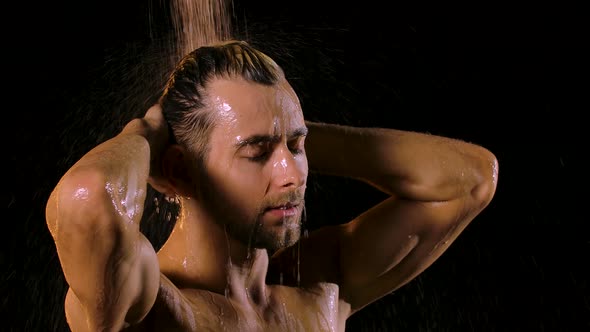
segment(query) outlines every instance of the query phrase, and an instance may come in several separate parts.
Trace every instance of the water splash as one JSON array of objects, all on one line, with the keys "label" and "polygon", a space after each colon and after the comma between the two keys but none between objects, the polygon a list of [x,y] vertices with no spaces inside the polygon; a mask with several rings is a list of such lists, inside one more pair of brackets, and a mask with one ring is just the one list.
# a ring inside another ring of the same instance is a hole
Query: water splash
[{"label": "water splash", "polygon": [[[129,223],[133,222],[140,209],[139,200],[135,198],[144,196],[144,191],[139,187],[136,177],[129,175],[125,184],[121,181],[113,182],[108,182],[105,184],[105,188],[111,199],[112,205],[120,216],[125,218]],[[88,196],[86,188],[79,188],[74,195],[74,198],[78,200],[86,200]]]}]

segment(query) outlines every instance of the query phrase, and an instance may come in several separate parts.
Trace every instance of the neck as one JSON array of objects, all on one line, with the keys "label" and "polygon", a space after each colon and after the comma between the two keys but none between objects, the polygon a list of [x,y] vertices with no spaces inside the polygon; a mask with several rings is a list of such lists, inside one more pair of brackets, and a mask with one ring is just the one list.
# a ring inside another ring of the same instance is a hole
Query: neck
[{"label": "neck", "polygon": [[236,301],[243,302],[247,301],[260,302],[266,300],[266,275],[268,270],[269,258],[266,250],[249,248],[242,243],[231,237],[222,226],[205,213],[194,200],[183,199],[181,213],[169,238],[158,254],[161,271],[180,288],[189,288],[202,289],[221,294]]}]

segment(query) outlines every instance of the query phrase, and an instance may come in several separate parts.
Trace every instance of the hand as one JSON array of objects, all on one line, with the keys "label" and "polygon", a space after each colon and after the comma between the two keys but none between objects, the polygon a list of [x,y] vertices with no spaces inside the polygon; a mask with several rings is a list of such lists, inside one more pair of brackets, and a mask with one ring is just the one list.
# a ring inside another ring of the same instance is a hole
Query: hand
[{"label": "hand", "polygon": [[161,107],[158,103],[149,108],[143,118],[135,119],[128,123],[123,132],[128,133],[138,134],[144,137],[148,142],[150,150],[150,164],[148,182],[155,189],[169,195],[169,185],[162,172],[162,161],[165,153],[171,143],[171,140],[169,127],[163,115]]}]

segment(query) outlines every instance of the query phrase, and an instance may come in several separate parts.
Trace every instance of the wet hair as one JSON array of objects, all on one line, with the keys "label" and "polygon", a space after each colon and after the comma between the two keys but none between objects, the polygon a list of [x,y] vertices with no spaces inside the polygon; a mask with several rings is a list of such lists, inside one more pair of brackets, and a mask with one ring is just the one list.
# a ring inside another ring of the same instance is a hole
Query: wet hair
[{"label": "wet hair", "polygon": [[208,146],[207,142],[214,127],[216,113],[207,108],[207,86],[214,78],[229,78],[240,77],[248,81],[266,85],[275,85],[285,76],[282,70],[269,56],[254,48],[244,41],[231,40],[217,44],[200,47],[183,57],[179,62],[169,79],[160,100],[164,116],[172,131],[175,142],[194,152],[199,162],[204,162],[207,156]]}]

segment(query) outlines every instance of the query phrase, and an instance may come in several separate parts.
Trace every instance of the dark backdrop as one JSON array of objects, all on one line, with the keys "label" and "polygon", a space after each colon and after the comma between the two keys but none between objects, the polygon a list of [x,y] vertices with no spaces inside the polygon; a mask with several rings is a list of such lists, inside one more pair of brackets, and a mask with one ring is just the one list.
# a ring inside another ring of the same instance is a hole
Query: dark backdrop
[{"label": "dark backdrop", "polygon": [[[274,57],[285,69],[302,102],[305,115],[312,120],[423,131],[462,139],[484,145],[497,155],[500,165],[499,186],[494,200],[437,262],[405,287],[371,305],[349,320],[347,331],[573,331],[590,330],[590,302],[587,270],[590,242],[585,211],[588,177],[584,162],[586,126],[583,114],[588,111],[587,40],[581,9],[540,5],[490,4],[417,8],[400,4],[359,3],[346,4],[342,1],[298,1],[291,3],[252,0],[235,2],[235,24],[239,34]],[[158,73],[168,64],[153,55],[167,27],[164,5],[157,1],[91,1],[25,2],[4,7],[2,131],[5,161],[2,200],[4,237],[0,253],[0,331],[66,331],[62,302],[66,288],[53,243],[44,222],[44,205],[51,190],[70,165],[93,146],[114,135],[130,118],[140,115],[152,101],[162,79]],[[381,194],[355,181],[311,175],[307,200],[308,228],[346,221],[383,198]]]}]

